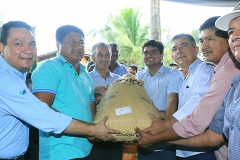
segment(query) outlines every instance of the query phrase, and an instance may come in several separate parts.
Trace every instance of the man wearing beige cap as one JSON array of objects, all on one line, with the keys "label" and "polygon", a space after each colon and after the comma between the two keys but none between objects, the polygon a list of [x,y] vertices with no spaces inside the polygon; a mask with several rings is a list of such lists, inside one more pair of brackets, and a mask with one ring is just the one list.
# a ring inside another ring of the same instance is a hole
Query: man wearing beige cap
[{"label": "man wearing beige cap", "polygon": [[[187,139],[174,142],[175,144],[193,147],[218,147],[228,142],[228,160],[234,160],[239,159],[240,141],[240,123],[239,119],[240,109],[240,98],[239,100],[240,94],[239,90],[240,88],[240,74],[232,81],[231,87],[226,96],[224,102],[218,111],[215,115],[210,125],[208,130],[198,136]],[[240,13],[239,9],[232,12],[219,18],[216,22],[216,27],[221,30],[228,31],[229,39],[229,46],[237,61],[240,62]],[[172,140],[173,135],[170,139],[165,137],[160,139],[159,134],[154,138],[157,142],[169,140]],[[144,136],[147,134],[140,131],[140,136]],[[239,8],[240,4],[234,9]],[[176,136],[175,139],[179,139]]]}]

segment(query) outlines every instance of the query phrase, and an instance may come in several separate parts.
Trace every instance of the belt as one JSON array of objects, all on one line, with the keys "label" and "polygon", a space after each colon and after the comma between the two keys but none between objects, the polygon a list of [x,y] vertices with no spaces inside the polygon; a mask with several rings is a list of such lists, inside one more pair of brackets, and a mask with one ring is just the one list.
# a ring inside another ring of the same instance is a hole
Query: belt
[{"label": "belt", "polygon": [[10,159],[4,159],[0,158],[0,160],[24,160],[24,156],[22,155],[20,156],[18,156],[14,158]]}]

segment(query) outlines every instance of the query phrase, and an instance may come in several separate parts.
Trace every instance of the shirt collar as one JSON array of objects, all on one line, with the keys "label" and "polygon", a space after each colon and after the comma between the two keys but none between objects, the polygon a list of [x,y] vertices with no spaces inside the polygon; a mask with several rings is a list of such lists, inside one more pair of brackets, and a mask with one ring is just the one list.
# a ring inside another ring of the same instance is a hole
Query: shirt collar
[{"label": "shirt collar", "polygon": [[189,66],[189,68],[188,72],[190,72],[194,71],[197,67],[202,61],[198,58]]},{"label": "shirt collar", "polygon": [[238,85],[240,82],[240,74],[238,75],[233,79],[232,84],[234,86],[238,86]]},{"label": "shirt collar", "polygon": [[5,59],[1,56],[0,57],[0,66],[7,70],[7,71],[12,73],[16,75],[24,81],[26,80],[26,78],[27,72],[24,73],[20,72],[16,69],[7,63]]},{"label": "shirt collar", "polygon": [[[167,67],[163,65],[165,64],[162,63],[162,65],[159,69],[157,73],[158,74],[163,74],[165,71]],[[146,75],[150,75],[149,70],[148,68],[144,70],[143,73],[148,74]]]},{"label": "shirt collar", "polygon": [[[100,76],[101,77],[102,77],[98,72],[96,69],[96,68],[95,66],[92,72],[94,77]],[[108,69],[108,77],[107,75],[108,78],[113,77],[113,73],[111,73]]]},{"label": "shirt collar", "polygon": [[220,60],[220,61],[216,66],[214,69],[215,73],[216,72],[221,68],[223,67],[230,57],[228,52],[226,52],[222,57]]},{"label": "shirt collar", "polygon": [[[59,53],[58,52],[56,56],[60,63],[64,65],[64,64],[68,63],[69,65],[73,65],[69,63],[64,57],[65,56],[63,56]],[[81,71],[79,72],[82,72],[82,68],[84,70],[87,68],[79,62],[78,63],[79,67],[80,65]]]},{"label": "shirt collar", "polygon": [[[193,71],[197,68],[198,64],[202,62],[198,57],[189,67],[188,72],[188,76],[191,72],[195,72]],[[186,78],[184,74],[182,73],[184,72],[180,72],[180,78],[183,80]]]},{"label": "shirt collar", "polygon": [[56,56],[59,61],[63,64],[68,63],[68,61],[59,53],[58,52]]}]

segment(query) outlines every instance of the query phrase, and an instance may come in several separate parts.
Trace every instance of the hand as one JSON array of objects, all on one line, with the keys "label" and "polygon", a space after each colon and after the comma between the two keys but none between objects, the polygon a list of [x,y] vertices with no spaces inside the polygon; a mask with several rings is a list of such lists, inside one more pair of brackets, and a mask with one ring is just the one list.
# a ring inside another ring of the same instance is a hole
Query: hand
[{"label": "hand", "polygon": [[153,115],[154,114],[148,113],[148,116],[152,119],[152,123],[151,126],[143,130],[145,132],[147,132],[151,134],[156,134],[165,130],[171,126],[167,125],[169,124],[165,122]]},{"label": "hand", "polygon": [[100,142],[101,140],[94,137],[87,137],[89,141],[93,143],[94,142]]},{"label": "hand", "polygon": [[144,147],[147,147],[155,143],[156,143],[155,136],[155,135],[148,133],[145,132],[141,130],[137,127],[135,128],[134,128],[137,133],[138,133],[140,137],[141,138],[134,140],[138,142],[138,144]]},{"label": "hand", "polygon": [[103,95],[108,89],[106,86],[99,85],[94,88],[94,93],[97,94]]},{"label": "hand", "polygon": [[119,131],[107,128],[106,124],[105,124],[108,118],[108,116],[106,116],[102,119],[104,120],[102,120],[93,127],[95,127],[95,131],[93,135],[96,138],[100,139],[104,141],[109,141],[113,140],[117,139],[110,134],[120,134],[121,132]]}]

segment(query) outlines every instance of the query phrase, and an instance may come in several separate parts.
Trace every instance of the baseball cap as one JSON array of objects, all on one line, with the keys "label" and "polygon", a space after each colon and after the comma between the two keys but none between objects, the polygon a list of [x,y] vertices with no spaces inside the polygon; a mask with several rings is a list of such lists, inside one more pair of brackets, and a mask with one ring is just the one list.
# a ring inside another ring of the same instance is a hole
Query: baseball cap
[{"label": "baseball cap", "polygon": [[224,31],[228,31],[229,23],[234,19],[237,17],[240,17],[240,3],[238,3],[233,10],[233,11],[227,14],[222,16],[216,20],[215,26],[219,29]]}]

